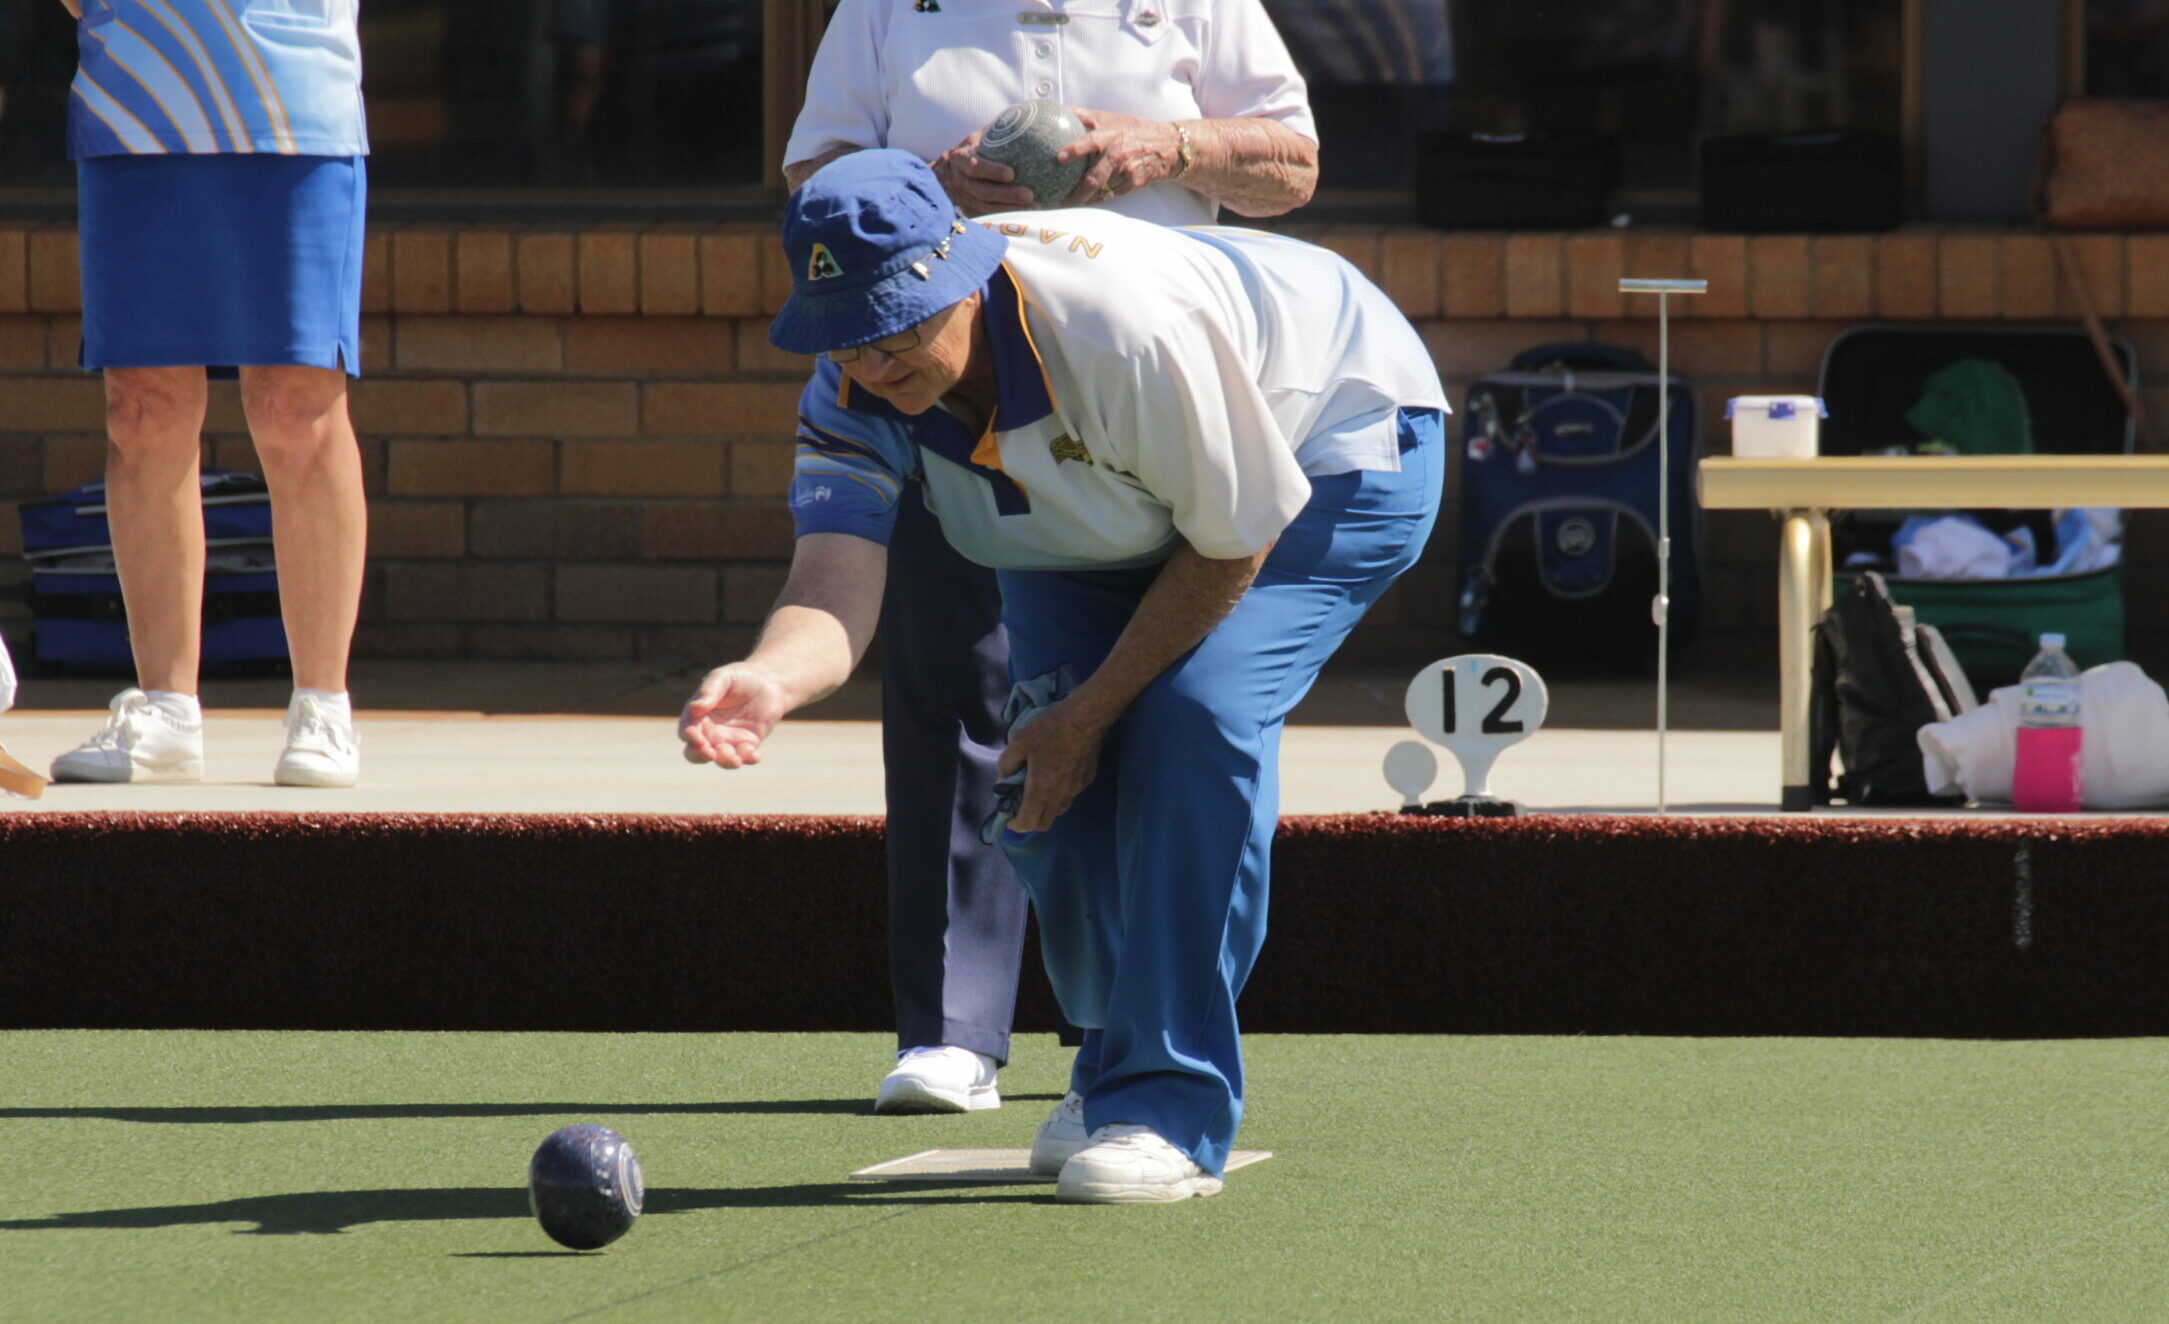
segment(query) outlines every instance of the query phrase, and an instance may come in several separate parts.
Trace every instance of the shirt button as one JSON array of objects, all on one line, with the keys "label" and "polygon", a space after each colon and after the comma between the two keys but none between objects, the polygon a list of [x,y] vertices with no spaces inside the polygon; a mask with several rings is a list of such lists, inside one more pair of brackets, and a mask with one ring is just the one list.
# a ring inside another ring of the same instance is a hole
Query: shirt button
[{"label": "shirt button", "polygon": [[1050,94],[1052,90],[1052,82],[1042,81],[1036,85],[1035,91],[1038,95],[1043,96]]},{"label": "shirt button", "polygon": [[1044,42],[1040,42],[1035,47],[1035,53],[1042,57],[1050,56],[1052,47],[1050,43]]}]

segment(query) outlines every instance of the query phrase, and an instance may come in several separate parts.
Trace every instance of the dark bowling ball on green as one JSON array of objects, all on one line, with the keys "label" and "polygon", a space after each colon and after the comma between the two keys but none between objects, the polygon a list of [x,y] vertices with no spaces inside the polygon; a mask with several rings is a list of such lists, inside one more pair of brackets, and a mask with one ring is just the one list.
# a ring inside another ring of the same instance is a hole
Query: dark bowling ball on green
[{"label": "dark bowling ball on green", "polygon": [[1031,100],[1012,105],[995,118],[984,130],[977,153],[982,157],[1008,165],[1015,173],[1015,182],[1031,191],[1037,207],[1060,207],[1098,157],[1094,153],[1063,164],[1056,161],[1053,154],[1088,131],[1076,114],[1066,104],[1049,100]]},{"label": "dark bowling ball on green", "polygon": [[626,1234],[641,1212],[644,1199],[644,1180],[640,1164],[630,1144],[610,1129],[598,1125],[581,1124],[564,1127],[548,1137],[535,1152],[529,1167],[529,1189],[532,1211],[546,1233],[558,1243],[576,1250],[600,1249]]}]

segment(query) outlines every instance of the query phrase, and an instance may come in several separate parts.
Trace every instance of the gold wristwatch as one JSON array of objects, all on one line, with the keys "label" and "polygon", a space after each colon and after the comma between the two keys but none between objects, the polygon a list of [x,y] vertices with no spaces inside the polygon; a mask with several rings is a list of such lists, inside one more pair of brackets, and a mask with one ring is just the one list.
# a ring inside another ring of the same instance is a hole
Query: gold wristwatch
[{"label": "gold wristwatch", "polygon": [[1175,122],[1174,127],[1179,137],[1178,156],[1179,165],[1170,178],[1178,179],[1184,176],[1192,166],[1194,161],[1194,146],[1190,133],[1184,125]]}]

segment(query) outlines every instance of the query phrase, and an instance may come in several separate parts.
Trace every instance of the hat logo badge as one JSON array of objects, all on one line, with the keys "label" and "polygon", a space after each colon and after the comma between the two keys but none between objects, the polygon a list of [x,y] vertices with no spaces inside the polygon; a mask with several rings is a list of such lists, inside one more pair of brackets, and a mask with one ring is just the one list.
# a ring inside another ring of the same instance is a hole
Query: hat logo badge
[{"label": "hat logo badge", "polygon": [[825,244],[816,242],[812,247],[807,266],[807,281],[813,281],[842,276],[844,272]]}]

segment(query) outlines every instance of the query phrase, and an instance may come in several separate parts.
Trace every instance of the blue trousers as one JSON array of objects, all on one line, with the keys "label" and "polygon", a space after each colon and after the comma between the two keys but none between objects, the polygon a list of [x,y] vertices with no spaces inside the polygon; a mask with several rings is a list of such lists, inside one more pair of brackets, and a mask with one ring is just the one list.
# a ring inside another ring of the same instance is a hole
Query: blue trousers
[{"label": "blue trousers", "polygon": [[[1215,1176],[1222,1171],[1240,1120],[1244,1092],[1235,1003],[1265,939],[1271,843],[1278,819],[1278,750],[1283,721],[1369,606],[1420,554],[1436,519],[1444,471],[1443,416],[1426,410],[1403,415],[1401,472],[1358,472],[1313,479],[1312,499],[1282,535],[1244,598],[1201,644],[1154,680],[1107,735],[1096,779],[1047,831],[1003,837],[1038,916],[1044,960],[1065,1016],[1086,1031],[1071,1075],[1091,1129],[1114,1123],[1146,1124]],[[1119,571],[1011,571],[1000,576],[1015,673],[1029,678],[1067,663],[1081,679],[1104,659],[1160,569]]]},{"label": "blue trousers", "polygon": [[891,974],[900,1048],[949,1044],[1007,1061],[1027,917],[1027,902],[1001,849],[981,843],[979,827],[992,810],[995,763],[1005,739],[998,717],[1009,690],[1008,646],[995,572],[962,559],[950,546],[913,485],[906,484],[889,548],[889,568],[880,626],[883,649],[883,751],[886,785]]}]

